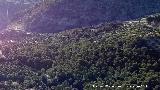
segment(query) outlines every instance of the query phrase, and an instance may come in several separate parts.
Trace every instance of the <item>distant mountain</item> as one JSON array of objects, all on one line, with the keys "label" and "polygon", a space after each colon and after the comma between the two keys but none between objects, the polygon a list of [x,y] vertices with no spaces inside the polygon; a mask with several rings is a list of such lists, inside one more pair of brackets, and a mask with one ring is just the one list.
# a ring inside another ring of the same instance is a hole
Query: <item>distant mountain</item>
[{"label": "distant mountain", "polygon": [[63,30],[81,27],[94,25],[105,22],[123,21],[137,18],[155,13],[160,12],[160,1],[158,0],[73,0],[52,0],[54,1],[48,0],[43,0],[46,1],[36,6],[21,13],[20,13],[16,16],[15,17],[12,22],[8,27],[10,29],[16,30],[18,26],[19,28],[17,29],[22,29],[27,31],[42,32],[58,32]]}]

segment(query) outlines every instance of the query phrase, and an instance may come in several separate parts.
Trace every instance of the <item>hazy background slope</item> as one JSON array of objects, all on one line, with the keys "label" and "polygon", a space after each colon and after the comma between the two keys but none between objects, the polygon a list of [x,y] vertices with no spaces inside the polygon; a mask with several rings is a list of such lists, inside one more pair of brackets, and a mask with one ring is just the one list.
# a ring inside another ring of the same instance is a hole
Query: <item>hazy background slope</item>
[{"label": "hazy background slope", "polygon": [[11,20],[16,14],[17,13],[22,11],[30,7],[31,7],[37,3],[38,3],[42,0],[0,0],[0,29],[4,28]]},{"label": "hazy background slope", "polygon": [[[20,17],[19,16],[15,18],[14,18],[12,23],[9,27],[15,26],[15,23],[18,24],[22,25],[23,29],[26,29],[27,31],[44,32],[58,32],[63,30],[68,29],[86,26],[95,25],[103,22],[122,21],[138,18],[147,15],[155,13],[160,12],[160,1],[158,0],[73,0],[57,0],[49,4],[47,0],[45,2],[30,9],[22,13],[19,13]],[[15,28],[10,28],[13,29]]]}]

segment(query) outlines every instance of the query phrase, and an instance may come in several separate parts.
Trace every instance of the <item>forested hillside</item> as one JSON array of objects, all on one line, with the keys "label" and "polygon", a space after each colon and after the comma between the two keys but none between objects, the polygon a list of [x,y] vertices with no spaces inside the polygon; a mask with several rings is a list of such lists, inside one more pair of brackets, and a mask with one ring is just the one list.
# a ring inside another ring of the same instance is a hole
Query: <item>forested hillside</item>
[{"label": "forested hillside", "polygon": [[138,90],[160,90],[160,41],[159,16],[151,16],[138,21],[128,21],[121,23],[106,23],[86,28],[79,28],[65,31],[53,34],[51,33],[45,33],[17,32],[13,31],[3,32],[0,35],[1,40],[0,43],[1,52],[0,67],[0,88],[7,90],[19,89],[38,90],[51,90],[49,89],[58,90],[100,90],[104,89],[111,90],[136,90],[134,89],[139,88]]},{"label": "forested hillside", "polygon": [[43,0],[45,1],[40,4],[35,6],[23,12],[16,15],[12,22],[8,27],[11,29],[15,30],[16,29],[12,26],[18,25],[16,24],[21,25],[23,30],[37,32],[45,32],[43,33],[50,32],[59,32],[67,29],[80,28],[98,24],[106,22],[123,21],[135,19],[142,17],[146,15],[154,14],[160,12],[160,1],[158,0],[73,0]]}]

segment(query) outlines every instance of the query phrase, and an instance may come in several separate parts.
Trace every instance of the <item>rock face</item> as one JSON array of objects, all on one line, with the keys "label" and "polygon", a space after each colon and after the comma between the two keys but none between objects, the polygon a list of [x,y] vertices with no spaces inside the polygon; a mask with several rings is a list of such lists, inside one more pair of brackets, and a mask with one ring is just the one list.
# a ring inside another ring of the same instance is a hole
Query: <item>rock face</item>
[{"label": "rock face", "polygon": [[158,0],[108,0],[52,0],[54,1],[48,0],[44,0],[44,2],[30,9],[18,14],[13,20],[12,23],[8,26],[9,28],[14,30],[15,29],[11,27],[18,24],[22,26],[24,30],[38,32],[57,32],[68,29],[84,27],[94,25],[105,22],[119,21],[123,21],[142,17],[143,16],[155,13],[160,12],[160,1]]}]

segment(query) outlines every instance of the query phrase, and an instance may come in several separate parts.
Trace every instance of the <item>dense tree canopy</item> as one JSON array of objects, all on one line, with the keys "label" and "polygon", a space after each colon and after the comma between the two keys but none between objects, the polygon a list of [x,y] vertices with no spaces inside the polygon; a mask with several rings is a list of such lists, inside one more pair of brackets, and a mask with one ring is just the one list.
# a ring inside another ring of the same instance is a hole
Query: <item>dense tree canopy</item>
[{"label": "dense tree canopy", "polygon": [[[27,89],[46,90],[50,89],[71,90],[71,89],[78,90],[98,90],[103,88],[120,90],[132,90],[136,88],[149,90],[156,89],[156,90],[160,89],[160,52],[160,32],[159,28],[155,28],[152,26],[140,21],[128,21],[130,22],[118,23],[114,23],[102,24],[94,26],[87,28],[80,28],[69,30],[54,34],[50,33],[46,33],[40,34],[41,33],[17,32],[2,32],[0,35],[1,40],[0,47],[5,58],[0,58],[0,84],[0,88],[7,89]],[[115,86],[113,87],[106,87],[109,86]]]}]

